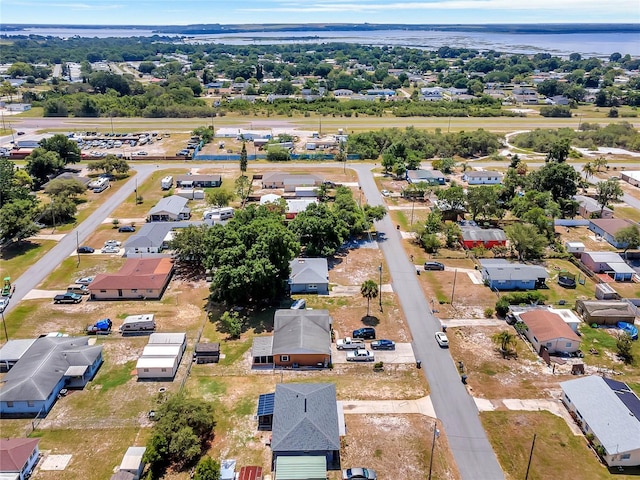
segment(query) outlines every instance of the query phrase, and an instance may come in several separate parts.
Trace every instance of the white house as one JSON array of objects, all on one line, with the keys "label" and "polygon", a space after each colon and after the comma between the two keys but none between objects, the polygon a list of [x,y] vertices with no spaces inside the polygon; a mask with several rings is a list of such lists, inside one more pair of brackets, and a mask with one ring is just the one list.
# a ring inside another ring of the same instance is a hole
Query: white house
[{"label": "white house", "polygon": [[525,335],[537,352],[540,353],[542,348],[546,348],[550,354],[557,353],[572,353],[577,351],[580,347],[581,339],[564,320],[561,316],[549,311],[540,309],[537,309],[520,314],[520,319],[524,322],[527,327]]},{"label": "white house", "polygon": [[462,177],[463,181],[465,181],[470,185],[492,185],[501,184],[503,176],[502,173],[493,171],[470,171],[464,173]]},{"label": "white house", "polygon": [[610,467],[628,467],[640,465],[640,399],[625,383],[594,375],[559,383],[563,391],[562,400],[566,407],[572,414],[584,433],[593,435],[593,443],[603,447],[603,460]]},{"label": "white house", "polygon": [[149,341],[137,363],[136,367],[138,378],[161,379],[172,379],[175,375],[179,366],[186,347],[186,333],[152,333],[149,338]]}]

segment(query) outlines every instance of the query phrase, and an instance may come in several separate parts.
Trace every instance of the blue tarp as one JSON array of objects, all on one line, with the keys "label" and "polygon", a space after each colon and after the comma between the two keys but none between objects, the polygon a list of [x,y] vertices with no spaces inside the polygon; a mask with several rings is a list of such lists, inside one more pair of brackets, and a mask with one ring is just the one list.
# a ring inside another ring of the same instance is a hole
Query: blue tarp
[{"label": "blue tarp", "polygon": [[625,322],[617,322],[617,327],[625,332],[631,336],[632,340],[637,340],[638,338],[638,330],[636,326],[632,324]]}]

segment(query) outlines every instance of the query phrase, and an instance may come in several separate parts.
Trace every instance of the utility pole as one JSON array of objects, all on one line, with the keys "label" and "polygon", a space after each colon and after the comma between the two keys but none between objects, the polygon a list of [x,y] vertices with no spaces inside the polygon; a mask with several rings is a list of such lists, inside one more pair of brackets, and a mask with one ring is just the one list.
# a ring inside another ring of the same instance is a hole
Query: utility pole
[{"label": "utility pole", "polygon": [[432,468],[435,445],[436,438],[439,436],[439,432],[437,428],[437,421],[434,422],[433,431],[432,443],[429,469],[428,480],[432,480]]},{"label": "utility pole", "polygon": [[457,273],[457,269],[458,268],[454,269],[454,276],[452,289],[451,300],[451,305],[453,306],[454,297],[456,281]]},{"label": "utility pole", "polygon": [[532,457],[534,450],[535,443],[537,434],[534,434],[531,448],[528,463],[525,478],[525,480],[528,480],[529,470],[530,472],[530,466],[532,461]]},{"label": "utility pole", "polygon": [[80,261],[79,244],[79,233],[77,229],[76,231],[76,241],[77,249],[76,247],[77,257],[77,263],[78,267],[80,265]]},{"label": "utility pole", "polygon": [[412,205],[411,216],[411,220],[410,225],[412,226],[414,218],[415,199],[415,192],[412,192]]},{"label": "utility pole", "polygon": [[55,220],[55,213],[54,204],[54,200],[52,197],[51,202],[51,210],[53,227],[52,234],[55,232],[56,225]]},{"label": "utility pole", "polygon": [[383,311],[382,302],[382,264],[380,264],[379,267],[379,305],[381,313]]}]

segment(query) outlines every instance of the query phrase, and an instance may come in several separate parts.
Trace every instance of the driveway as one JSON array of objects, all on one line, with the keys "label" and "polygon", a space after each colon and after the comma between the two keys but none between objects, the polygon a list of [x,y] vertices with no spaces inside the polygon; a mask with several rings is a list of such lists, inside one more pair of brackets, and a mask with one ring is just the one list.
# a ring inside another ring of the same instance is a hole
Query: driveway
[{"label": "driveway", "polygon": [[[372,351],[375,357],[375,361],[382,361],[383,363],[396,364],[400,364],[415,363],[415,358],[411,343],[396,343],[396,350],[371,350],[370,344],[367,343],[367,349]],[[347,362],[346,357],[346,352],[349,350],[338,350],[335,344],[332,344],[331,348],[332,354],[332,360],[334,364],[358,363],[356,362]],[[371,365],[372,362],[362,362],[360,363]]]}]

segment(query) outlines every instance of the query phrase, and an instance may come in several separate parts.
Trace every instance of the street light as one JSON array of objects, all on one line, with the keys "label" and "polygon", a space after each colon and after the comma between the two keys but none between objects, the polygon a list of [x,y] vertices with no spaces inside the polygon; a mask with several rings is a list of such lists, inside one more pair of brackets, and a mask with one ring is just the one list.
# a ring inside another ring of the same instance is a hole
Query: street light
[{"label": "street light", "polygon": [[380,264],[379,267],[379,303],[381,313],[383,311],[382,304],[382,264]]}]

